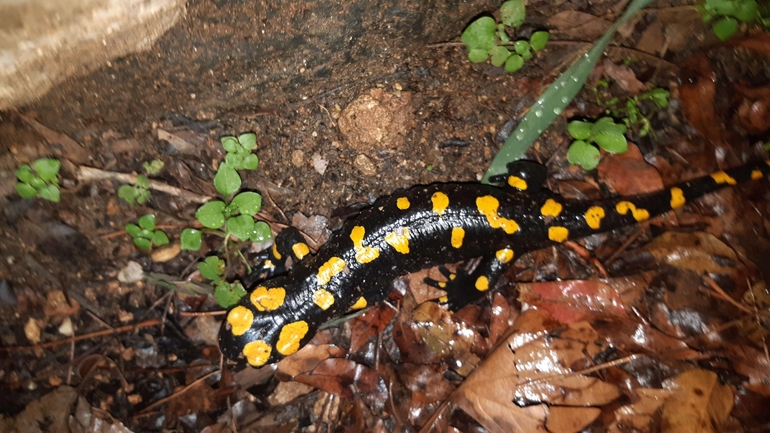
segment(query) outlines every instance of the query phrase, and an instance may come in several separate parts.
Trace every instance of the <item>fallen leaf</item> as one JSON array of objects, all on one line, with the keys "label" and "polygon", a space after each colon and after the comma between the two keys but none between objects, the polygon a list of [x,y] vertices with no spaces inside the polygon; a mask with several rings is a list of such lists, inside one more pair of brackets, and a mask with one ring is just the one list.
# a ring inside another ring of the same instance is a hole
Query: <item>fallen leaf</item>
[{"label": "fallen leaf", "polygon": [[588,407],[566,407],[556,406],[551,408],[545,424],[549,432],[569,433],[576,433],[581,431],[599,417],[602,411],[598,408]]},{"label": "fallen leaf", "polygon": [[692,126],[711,143],[718,147],[722,144],[723,125],[717,121],[714,105],[717,77],[709,60],[704,53],[699,53],[690,58],[686,63],[685,67],[694,76],[689,80],[684,80],[680,90],[680,97],[682,104],[682,109],[688,122]]},{"label": "fallen leaf", "polygon": [[670,390],[647,388],[639,388],[634,390],[636,400],[632,403],[621,407],[614,411],[615,419],[610,425],[608,430],[612,433],[619,433],[622,431],[626,431],[629,427],[640,432],[647,432],[651,431],[653,417],[660,408],[672,394]]},{"label": "fallen leaf", "polygon": [[518,283],[519,301],[523,304],[529,304],[545,310],[561,323],[571,323],[581,320],[588,314],[596,312],[622,316],[626,314],[625,308],[617,291],[609,283],[598,280],[569,280],[567,281],[539,282],[535,283]]},{"label": "fallen leaf", "polygon": [[628,152],[621,154],[608,154],[603,157],[597,168],[600,180],[614,191],[624,196],[630,196],[647,193],[664,189],[664,185],[661,177],[656,168],[647,163],[636,145],[629,142]]},{"label": "fallen leaf", "polygon": [[700,232],[690,233],[666,232],[648,244],[642,249],[653,255],[657,260],[682,269],[687,269],[700,274],[714,273],[725,274],[731,273],[740,262],[733,249],[711,234]]},{"label": "fallen leaf", "polygon": [[560,12],[550,17],[547,22],[547,26],[565,34],[566,39],[575,40],[592,41],[600,37],[607,29],[611,24],[611,22],[587,13],[578,11],[570,10]]},{"label": "fallen leaf", "polygon": [[695,369],[683,373],[664,382],[664,388],[671,390],[672,394],[663,407],[661,426],[661,432],[691,433],[718,432],[722,431],[720,426],[727,420],[733,405],[733,395],[729,386],[720,383],[716,373],[700,369]]},{"label": "fallen leaf", "polygon": [[642,82],[637,79],[635,74],[627,65],[617,65],[611,59],[606,58],[603,62],[604,72],[605,75],[616,83],[622,90],[631,95],[636,95],[642,92],[645,86]]}]

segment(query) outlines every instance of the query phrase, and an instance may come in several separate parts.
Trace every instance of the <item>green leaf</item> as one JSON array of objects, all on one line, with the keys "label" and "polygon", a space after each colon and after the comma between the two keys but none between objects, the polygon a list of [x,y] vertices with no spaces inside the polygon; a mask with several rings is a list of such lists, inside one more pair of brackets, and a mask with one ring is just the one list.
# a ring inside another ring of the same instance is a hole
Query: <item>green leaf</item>
[{"label": "green leaf", "polygon": [[505,29],[505,25],[502,23],[498,23],[497,28],[497,35],[500,40],[502,44],[507,44],[510,42],[510,38],[506,32]]},{"label": "green leaf", "polygon": [[60,161],[50,158],[42,158],[34,161],[34,169],[42,179],[51,182],[58,182],[58,178],[57,176],[60,169],[61,165]]},{"label": "green leaf", "polygon": [[707,12],[712,15],[724,15],[733,16],[738,10],[739,6],[736,1],[732,0],[706,0],[704,7]]},{"label": "green leaf", "polygon": [[648,92],[650,98],[657,107],[662,108],[667,108],[669,105],[669,99],[670,93],[668,90],[661,88],[656,88]]},{"label": "green leaf", "polygon": [[244,156],[240,154],[236,153],[227,153],[225,158],[225,162],[231,167],[236,170],[241,169],[243,164]]},{"label": "green leaf", "polygon": [[525,61],[530,60],[533,56],[533,54],[531,50],[528,50],[521,54],[522,59]]},{"label": "green leaf", "polygon": [[34,176],[30,166],[27,164],[23,164],[16,170],[16,175],[19,180],[25,183],[30,184],[32,179]]},{"label": "green leaf", "polygon": [[180,241],[182,250],[193,251],[199,251],[202,245],[202,231],[197,229],[191,228],[186,228],[181,231]]},{"label": "green leaf", "polygon": [[156,159],[150,162],[144,162],[142,165],[143,168],[148,175],[155,175],[159,174],[162,169],[165,165],[163,161]]},{"label": "green leaf", "polygon": [[482,182],[490,185],[490,179],[505,174],[507,170],[507,163],[520,159],[542,133],[563,111],[582,88],[586,80],[619,27],[625,23],[644,7],[651,3],[651,0],[632,0],[623,15],[616,21],[610,27],[586,54],[582,55],[578,61],[573,64],[550,84],[528,111],[516,128],[511,133],[503,146],[494,158],[483,178]]},{"label": "green leaf", "polygon": [[581,140],[575,140],[570,146],[567,153],[567,159],[570,164],[583,166],[582,167],[587,170],[592,170],[598,165],[600,158],[600,153],[597,148]]},{"label": "green leaf", "polygon": [[165,245],[169,243],[169,240],[166,234],[161,230],[156,230],[153,234],[151,240],[153,245],[157,246],[161,246]]},{"label": "green leaf", "polygon": [[237,139],[233,136],[224,136],[220,140],[225,150],[229,153],[233,153],[237,152],[240,145]]},{"label": "green leaf", "polygon": [[257,155],[255,154],[248,154],[243,160],[242,168],[244,169],[251,170],[257,170],[257,169],[259,165],[259,160]]},{"label": "green leaf", "polygon": [[130,223],[126,225],[125,229],[128,234],[133,238],[140,237],[142,230],[138,225],[131,223]]},{"label": "green leaf", "polygon": [[30,185],[26,183],[18,182],[16,185],[16,191],[22,198],[26,199],[35,197],[37,194],[37,190]]},{"label": "green leaf", "polygon": [[129,205],[133,205],[135,203],[136,195],[136,190],[133,186],[126,184],[119,186],[118,197],[126,201]]},{"label": "green leaf", "polygon": [[141,174],[137,176],[136,185],[136,186],[140,188],[149,189],[150,187],[150,182],[147,176],[142,174]]},{"label": "green leaf", "polygon": [[592,123],[583,121],[573,121],[568,124],[568,131],[573,138],[577,140],[587,140],[590,138],[593,125]]},{"label": "green leaf", "polygon": [[222,308],[228,308],[238,303],[241,298],[247,294],[247,293],[240,282],[236,281],[237,282],[229,283],[223,282],[216,287],[213,296]]},{"label": "green leaf", "polygon": [[260,194],[253,192],[242,192],[234,197],[229,205],[234,207],[242,214],[253,216],[261,209],[262,199]]},{"label": "green leaf", "polygon": [[203,277],[213,281],[219,280],[224,271],[224,261],[215,256],[211,256],[206,258],[204,262],[198,262],[198,268],[200,273]]},{"label": "green leaf", "polygon": [[200,207],[196,213],[196,218],[203,226],[208,228],[217,229],[223,226],[225,222],[224,214],[223,213],[226,206],[224,202],[219,200],[215,200],[207,203]]},{"label": "green leaf", "polygon": [[485,50],[477,49],[469,49],[468,58],[473,63],[481,63],[486,61],[489,56],[489,52]]},{"label": "green leaf", "polygon": [[538,51],[542,50],[546,46],[550,36],[550,33],[546,31],[537,31],[531,34],[530,41],[530,45],[533,51]]},{"label": "green leaf", "polygon": [[132,239],[134,243],[139,249],[143,250],[148,251],[151,249],[151,244],[152,246],[150,239],[145,238],[141,237],[136,237]]},{"label": "green leaf", "polygon": [[594,133],[593,138],[597,145],[606,151],[615,154],[628,152],[628,144],[624,135],[616,130],[609,130],[598,133]]},{"label": "green leaf", "polygon": [[241,179],[236,170],[226,163],[221,163],[214,180],[215,187],[219,193],[226,197],[238,191],[241,186]]},{"label": "green leaf", "polygon": [[504,68],[506,72],[512,73],[518,71],[523,67],[524,61],[522,57],[517,54],[512,55],[506,60]]},{"label": "green leaf", "polygon": [[478,50],[482,50],[488,53],[496,44],[495,35],[496,24],[493,18],[486,16],[480,18],[473,22],[466,28],[461,37],[462,42],[468,46],[469,51]]},{"label": "green leaf", "polygon": [[739,3],[738,7],[733,16],[742,22],[750,23],[760,18],[760,15],[757,3],[755,0],[746,0]]},{"label": "green leaf", "polygon": [[272,238],[272,234],[271,229],[269,225],[263,221],[257,221],[254,225],[253,233],[252,231],[250,238],[254,242],[258,243],[267,241]]},{"label": "green leaf", "polygon": [[735,18],[729,17],[723,17],[713,24],[712,28],[717,37],[722,41],[725,41],[731,37],[738,29],[739,23]]},{"label": "green leaf", "polygon": [[492,49],[491,54],[491,64],[494,66],[499,67],[503,65],[507,58],[512,54],[505,47],[501,46],[497,46]]},{"label": "green leaf", "polygon": [[257,141],[255,133],[245,133],[238,136],[238,141],[242,147],[248,150],[253,150],[256,146],[256,141]]},{"label": "green leaf", "polygon": [[43,187],[38,190],[40,197],[46,200],[58,203],[60,200],[60,191],[58,185],[51,184]]},{"label": "green leaf", "polygon": [[142,204],[143,204],[149,199],[151,195],[151,191],[147,189],[139,188],[135,190],[137,203]]},{"label": "green leaf", "polygon": [[240,240],[245,241],[249,239],[254,229],[254,222],[253,217],[246,215],[240,215],[227,219],[226,228],[228,232],[232,234]]},{"label": "green leaf", "polygon": [[140,227],[144,229],[149,230],[151,231],[155,229],[155,215],[153,214],[147,214],[139,218],[138,222]]},{"label": "green leaf", "polygon": [[39,190],[45,186],[46,186],[46,182],[39,176],[35,175],[33,175],[29,183],[34,187]]},{"label": "green leaf", "polygon": [[522,55],[530,50],[530,46],[529,42],[523,40],[519,40],[514,43],[514,49],[517,54]]},{"label": "green leaf", "polygon": [[501,16],[501,21],[506,25],[512,27],[518,27],[522,25],[526,17],[526,0],[510,0],[503,3],[500,8]]}]

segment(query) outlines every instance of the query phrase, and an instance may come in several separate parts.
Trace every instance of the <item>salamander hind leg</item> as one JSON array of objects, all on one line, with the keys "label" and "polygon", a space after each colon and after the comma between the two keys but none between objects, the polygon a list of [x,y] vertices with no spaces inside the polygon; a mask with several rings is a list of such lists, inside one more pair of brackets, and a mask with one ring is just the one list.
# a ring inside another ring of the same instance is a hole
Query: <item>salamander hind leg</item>
[{"label": "salamander hind leg", "polygon": [[295,264],[310,253],[309,248],[299,230],[293,227],[289,227],[280,232],[276,237],[273,245],[260,253],[254,259],[255,263],[251,273],[242,278],[242,282],[245,287],[250,287],[259,282],[267,280],[277,276],[286,274]]},{"label": "salamander hind leg", "polygon": [[505,264],[509,263],[513,257],[512,249],[503,248],[497,254],[481,257],[470,271],[459,269],[453,273],[443,266],[438,268],[445,278],[444,282],[425,277],[425,283],[433,287],[438,288],[447,292],[446,297],[438,301],[448,305],[450,309],[455,310],[465,305],[475,302],[481,298],[491,289],[496,287],[506,268]]}]

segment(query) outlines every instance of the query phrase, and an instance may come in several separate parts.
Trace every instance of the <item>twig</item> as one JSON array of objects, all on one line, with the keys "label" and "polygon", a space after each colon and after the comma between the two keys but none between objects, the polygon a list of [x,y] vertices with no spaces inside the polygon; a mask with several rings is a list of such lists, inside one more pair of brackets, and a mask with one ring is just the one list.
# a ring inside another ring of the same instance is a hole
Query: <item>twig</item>
[{"label": "twig", "polygon": [[[137,180],[137,175],[124,173],[105,171],[93,167],[83,166],[79,166],[76,176],[79,181],[84,182],[99,180],[114,180],[131,184],[135,184]],[[159,191],[197,203],[205,203],[213,199],[213,197],[198,194],[154,180],[149,180],[150,188]]]},{"label": "twig", "polygon": [[222,371],[218,369],[209,373],[194,381],[184,388],[177,392],[169,396],[159,400],[151,404],[145,408],[141,411],[136,414],[140,415],[149,411],[154,408],[182,395],[210,377]]},{"label": "twig", "polygon": [[726,301],[735,307],[747,314],[751,314],[754,312],[747,307],[739,303],[726,293],[724,291],[713,279],[707,276],[704,276],[703,279],[711,288],[714,292],[706,292],[709,294],[722,299]]},{"label": "twig", "polygon": [[112,335],[120,333],[127,332],[142,328],[160,325],[160,320],[156,318],[148,320],[135,324],[122,326],[114,329],[115,330],[106,330],[94,332],[63,339],[40,344],[24,346],[10,346],[0,347],[0,352],[31,351],[37,349],[42,349],[54,347],[60,345],[83,340]]}]

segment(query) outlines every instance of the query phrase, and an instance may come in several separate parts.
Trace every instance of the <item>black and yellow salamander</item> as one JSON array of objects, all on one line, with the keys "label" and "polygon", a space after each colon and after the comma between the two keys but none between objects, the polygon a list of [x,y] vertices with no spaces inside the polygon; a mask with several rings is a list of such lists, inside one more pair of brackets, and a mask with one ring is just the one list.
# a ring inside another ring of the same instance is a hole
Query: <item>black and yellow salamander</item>
[{"label": "black and yellow salamander", "polygon": [[[492,287],[505,266],[523,253],[581,237],[645,221],[651,217],[683,206],[690,201],[710,192],[745,181],[761,179],[770,173],[770,160],[714,173],[653,193],[631,197],[616,197],[592,202],[568,200],[542,188],[545,178],[545,167],[524,161],[511,163],[504,187],[470,183],[451,183],[412,187],[382,198],[344,225],[315,255],[310,255],[307,245],[298,240],[282,248],[299,260],[287,273],[259,283],[228,312],[219,336],[221,351],[230,359],[245,359],[251,366],[259,367],[293,354],[313,337],[320,325],[349,311],[363,308],[384,298],[394,278],[435,265],[483,257],[476,269],[464,278],[438,283],[448,291],[448,300],[458,305],[477,299]],[[280,248],[274,248],[272,255],[281,260]]]}]

